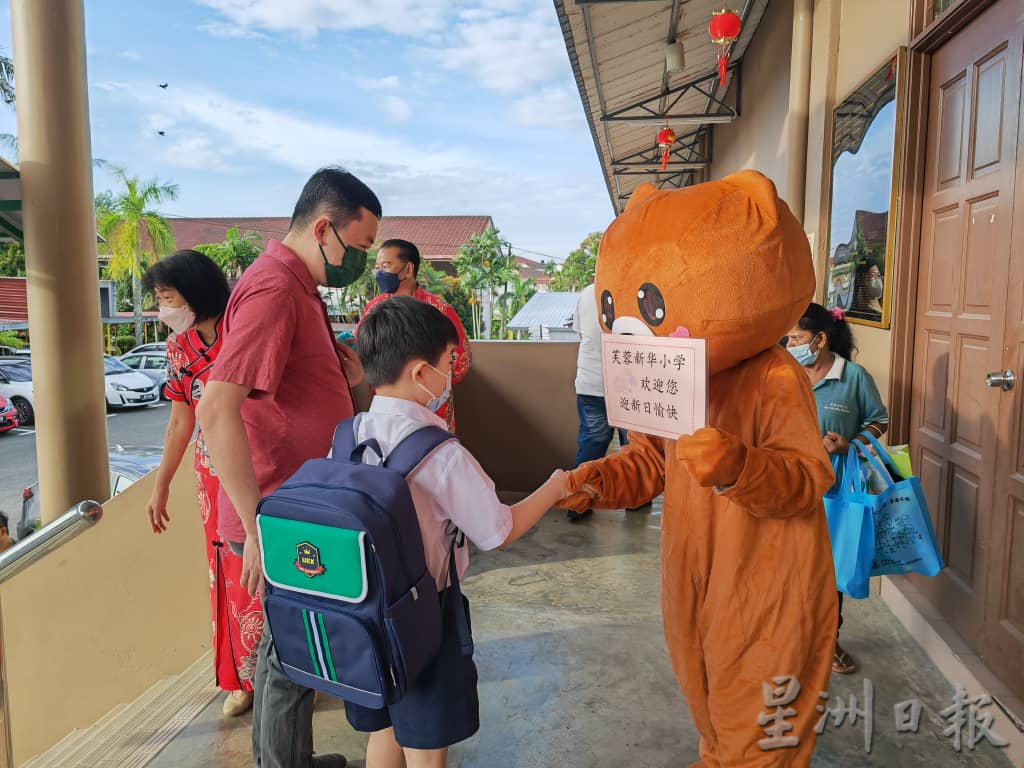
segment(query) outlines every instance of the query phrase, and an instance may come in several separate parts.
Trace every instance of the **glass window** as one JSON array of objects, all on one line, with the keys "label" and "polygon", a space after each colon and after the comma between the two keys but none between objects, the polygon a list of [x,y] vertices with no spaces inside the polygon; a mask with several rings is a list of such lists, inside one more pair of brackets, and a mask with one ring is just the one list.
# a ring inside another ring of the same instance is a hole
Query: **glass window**
[{"label": "glass window", "polygon": [[956,2],[956,0],[933,0],[932,9],[932,16],[933,20],[938,17]]},{"label": "glass window", "polygon": [[167,362],[165,357],[157,356],[150,356],[146,358],[144,368],[147,370],[165,370],[167,367]]},{"label": "glass window", "polygon": [[105,356],[104,361],[105,375],[109,375],[119,373],[131,372],[133,370],[116,358]]},{"label": "glass window", "polygon": [[121,358],[121,362],[129,367],[133,368],[137,368],[141,367],[142,358],[138,356],[131,356],[127,357]]},{"label": "glass window", "polygon": [[129,487],[134,484],[135,480],[125,475],[118,473],[111,473],[111,493],[113,497],[125,491]]},{"label": "glass window", "polygon": [[32,382],[30,365],[25,364],[3,365],[2,370],[11,381],[22,382]]}]

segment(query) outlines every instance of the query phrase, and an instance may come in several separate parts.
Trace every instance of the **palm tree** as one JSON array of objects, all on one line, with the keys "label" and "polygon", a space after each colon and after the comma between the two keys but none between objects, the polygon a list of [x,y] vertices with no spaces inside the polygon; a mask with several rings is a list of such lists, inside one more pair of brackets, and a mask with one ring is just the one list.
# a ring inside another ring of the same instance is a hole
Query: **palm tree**
[{"label": "palm tree", "polygon": [[498,298],[502,308],[502,337],[505,337],[505,328],[510,319],[523,308],[530,298],[537,293],[533,279],[525,278],[514,274],[506,287],[505,292]]},{"label": "palm tree", "polygon": [[216,243],[196,245],[194,249],[210,257],[228,277],[237,279],[256,259],[261,253],[263,246],[262,237],[258,234],[250,231],[241,236],[238,226],[228,228],[225,234],[225,240],[221,243]]},{"label": "palm tree", "polygon": [[141,279],[146,269],[162,255],[174,250],[174,238],[166,221],[151,206],[176,199],[179,186],[155,180],[143,181],[136,177],[129,177],[123,168],[114,168],[111,172],[124,187],[107,200],[108,206],[97,211],[97,221],[100,234],[107,242],[111,253],[109,269],[113,279],[131,278],[136,341],[140,345],[143,339],[142,301]]}]

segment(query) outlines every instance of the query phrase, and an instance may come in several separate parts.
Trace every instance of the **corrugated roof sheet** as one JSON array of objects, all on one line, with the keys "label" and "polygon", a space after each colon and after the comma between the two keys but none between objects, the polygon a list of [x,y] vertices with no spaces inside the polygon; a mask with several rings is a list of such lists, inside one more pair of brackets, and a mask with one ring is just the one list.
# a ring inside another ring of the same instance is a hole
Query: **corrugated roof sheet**
[{"label": "corrugated roof sheet", "polygon": [[563,328],[571,326],[580,294],[569,292],[536,293],[506,326],[509,330],[530,330],[536,328],[546,327]]}]

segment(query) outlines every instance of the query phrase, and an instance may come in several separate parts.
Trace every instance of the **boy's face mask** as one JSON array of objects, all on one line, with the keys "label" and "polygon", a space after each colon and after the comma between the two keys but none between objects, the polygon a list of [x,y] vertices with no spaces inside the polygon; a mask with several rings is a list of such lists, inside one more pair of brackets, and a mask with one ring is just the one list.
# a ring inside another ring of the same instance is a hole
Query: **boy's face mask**
[{"label": "boy's face mask", "polygon": [[332,222],[330,224],[331,229],[344,251],[341,265],[334,265],[328,261],[322,244],[317,243],[324,261],[327,287],[336,288],[342,288],[355,282],[365,270],[367,259],[367,252],[351,246],[347,246],[341,239]]},{"label": "boy's face mask", "polygon": [[435,396],[428,388],[418,381],[416,383],[419,387],[429,395],[431,399],[425,404],[426,408],[435,413],[441,409],[446,402],[450,399],[452,388],[452,375],[451,370],[446,374],[428,363],[428,366],[440,375],[445,376],[446,380],[445,386],[440,394]]}]

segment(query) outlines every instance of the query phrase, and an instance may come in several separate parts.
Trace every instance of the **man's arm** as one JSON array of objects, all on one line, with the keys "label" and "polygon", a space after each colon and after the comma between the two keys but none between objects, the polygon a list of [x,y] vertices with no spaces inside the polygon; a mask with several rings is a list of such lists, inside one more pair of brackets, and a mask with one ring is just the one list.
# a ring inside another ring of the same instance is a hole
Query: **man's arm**
[{"label": "man's arm", "polygon": [[471,363],[472,353],[469,341],[464,327],[456,311],[451,305],[447,305],[443,312],[455,326],[459,337],[459,344],[456,350],[456,359],[452,370],[454,384],[460,382],[468,372]]},{"label": "man's arm", "polygon": [[211,463],[215,468],[220,482],[237,513],[246,533],[241,581],[252,595],[262,588],[262,574],[259,559],[256,519],[256,508],[260,498],[260,491],[256,482],[246,430],[241,414],[241,408],[252,389],[244,386],[222,381],[209,381],[198,406],[196,414],[210,453]]}]

